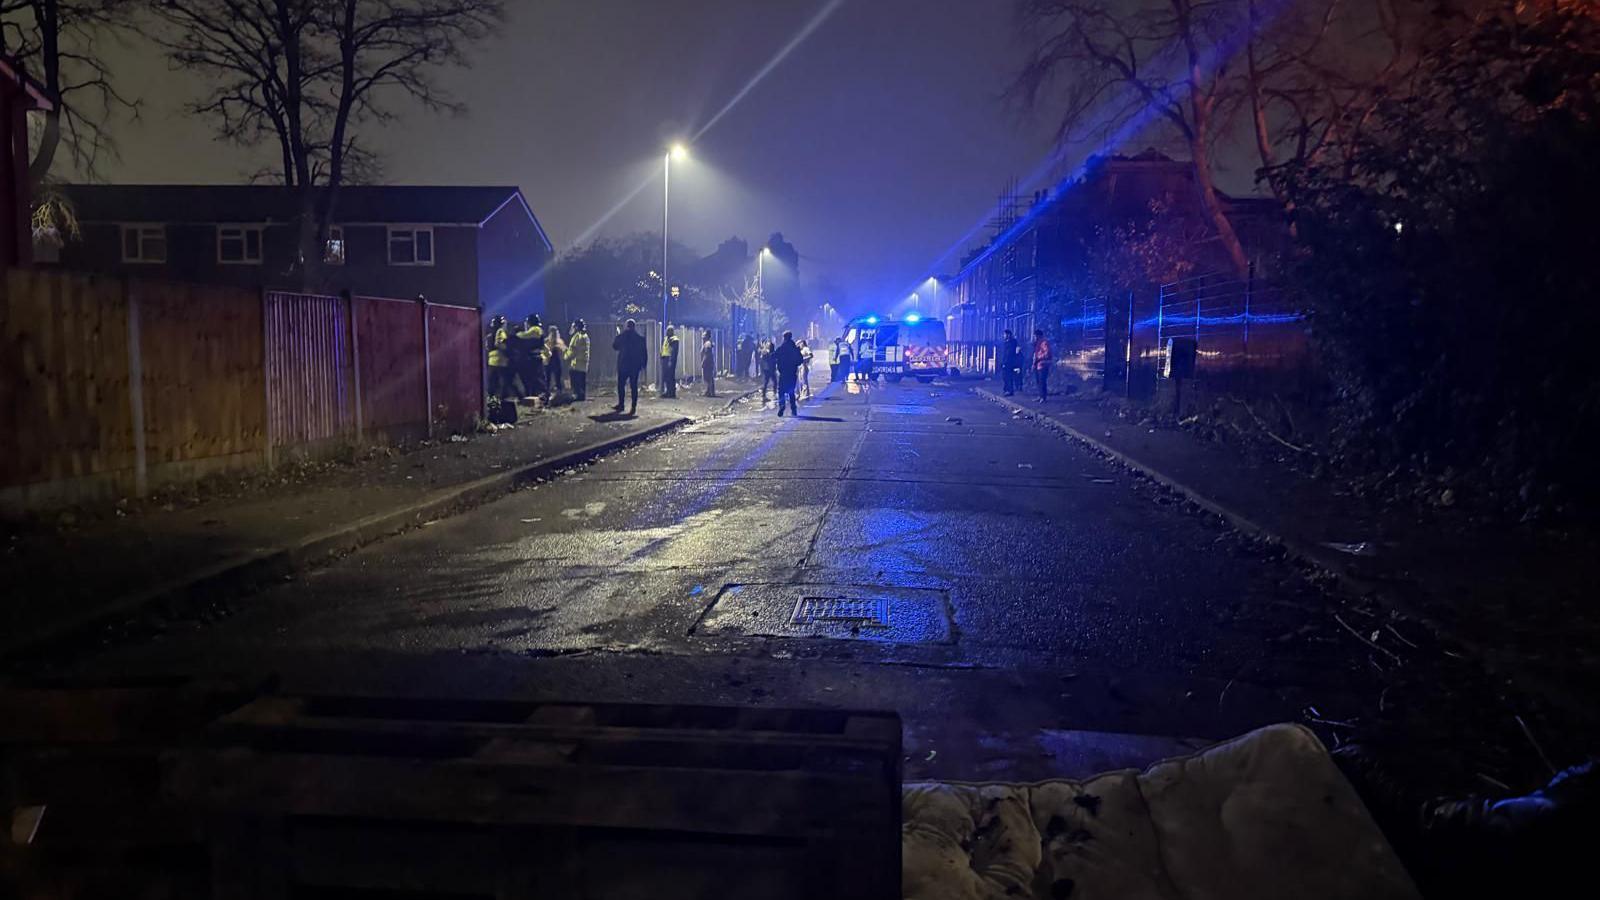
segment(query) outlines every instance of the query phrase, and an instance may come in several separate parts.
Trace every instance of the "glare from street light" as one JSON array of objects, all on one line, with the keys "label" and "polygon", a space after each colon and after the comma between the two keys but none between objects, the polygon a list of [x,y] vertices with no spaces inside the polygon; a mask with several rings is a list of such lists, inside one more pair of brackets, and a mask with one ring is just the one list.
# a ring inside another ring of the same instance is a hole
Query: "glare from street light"
[{"label": "glare from street light", "polygon": [[772,255],[772,251],[770,247],[763,247],[761,250],[761,255],[769,257]]},{"label": "glare from street light", "polygon": [[670,152],[673,159],[677,161],[682,161],[688,158],[688,152],[686,147],[682,143],[672,145]]}]

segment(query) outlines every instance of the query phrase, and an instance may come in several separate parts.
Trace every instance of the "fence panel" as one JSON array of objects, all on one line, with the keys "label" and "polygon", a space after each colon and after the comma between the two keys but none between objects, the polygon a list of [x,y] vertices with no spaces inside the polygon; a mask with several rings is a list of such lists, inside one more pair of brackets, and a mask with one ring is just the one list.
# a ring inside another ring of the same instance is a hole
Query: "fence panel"
[{"label": "fence panel", "polygon": [[353,434],[354,422],[351,346],[348,331],[348,303],[339,297],[268,292],[265,297],[268,431],[273,447],[308,445]]},{"label": "fence panel", "polygon": [[427,361],[424,355],[424,307],[417,301],[362,296],[351,299],[357,347],[356,358],[359,370],[360,424],[364,433],[381,432],[395,439],[428,434],[428,400]]},{"label": "fence panel", "polygon": [[429,304],[428,340],[432,381],[432,401],[437,422],[452,430],[468,430],[483,409],[484,347],[484,323],[478,309],[445,305]]},{"label": "fence panel", "polygon": [[261,454],[266,448],[266,427],[261,306],[258,293],[238,288],[164,283],[128,282],[139,320],[146,453],[149,466]]},{"label": "fence panel", "polygon": [[120,473],[130,482],[134,464],[133,411],[130,401],[127,304],[121,280],[15,269],[5,272],[0,300],[0,434],[4,449],[0,454],[0,486],[10,487]]},{"label": "fence panel", "polygon": [[1197,377],[1240,376],[1297,370],[1307,362],[1308,342],[1303,315],[1286,300],[1278,289],[1264,280],[1209,273],[1159,287],[1160,306],[1157,313],[1155,354],[1159,365],[1164,368],[1167,343],[1171,338],[1191,338],[1197,343]]}]

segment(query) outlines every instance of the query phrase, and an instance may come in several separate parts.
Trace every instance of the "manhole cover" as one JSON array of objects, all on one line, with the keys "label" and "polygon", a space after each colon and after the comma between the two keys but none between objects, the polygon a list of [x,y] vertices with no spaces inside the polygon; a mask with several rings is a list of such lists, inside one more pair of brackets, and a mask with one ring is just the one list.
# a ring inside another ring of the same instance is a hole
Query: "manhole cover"
[{"label": "manhole cover", "polygon": [[712,634],[781,637],[813,637],[899,643],[946,643],[953,640],[948,601],[945,591],[865,585],[811,584],[733,584],[724,586],[698,624],[690,631]]}]

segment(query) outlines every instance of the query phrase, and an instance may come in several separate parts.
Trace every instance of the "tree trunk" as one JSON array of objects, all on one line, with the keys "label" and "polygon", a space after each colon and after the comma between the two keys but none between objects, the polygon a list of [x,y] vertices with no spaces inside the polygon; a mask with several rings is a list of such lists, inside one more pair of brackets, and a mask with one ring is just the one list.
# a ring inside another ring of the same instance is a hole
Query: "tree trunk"
[{"label": "tree trunk", "polygon": [[1185,19],[1184,25],[1189,54],[1189,87],[1193,126],[1188,136],[1195,179],[1202,206],[1210,219],[1239,278],[1247,277],[1249,269],[1248,257],[1236,232],[1223,207],[1215,185],[1209,146],[1212,107],[1214,100],[1203,88],[1204,75],[1199,54]]},{"label": "tree trunk", "polygon": [[46,113],[40,143],[29,166],[28,178],[32,196],[37,197],[50,170],[61,139],[60,105],[59,13],[57,0],[45,0],[34,7],[41,38],[40,61],[44,84],[52,97],[56,98],[56,105]]}]

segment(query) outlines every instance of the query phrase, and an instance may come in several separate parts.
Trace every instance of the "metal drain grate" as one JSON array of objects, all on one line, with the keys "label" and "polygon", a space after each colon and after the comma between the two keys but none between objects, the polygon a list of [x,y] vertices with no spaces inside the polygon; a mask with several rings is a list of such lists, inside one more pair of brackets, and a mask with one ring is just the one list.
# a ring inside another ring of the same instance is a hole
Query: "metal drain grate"
[{"label": "metal drain grate", "polygon": [[853,625],[860,627],[889,627],[889,601],[884,598],[862,598],[802,596],[796,604],[790,622],[795,625],[804,626],[820,623],[835,623]]},{"label": "metal drain grate", "polygon": [[816,582],[812,583],[753,583],[724,585],[696,625],[691,628],[691,633],[796,638],[819,638],[887,643],[951,643],[954,637],[948,597],[943,589]]}]

